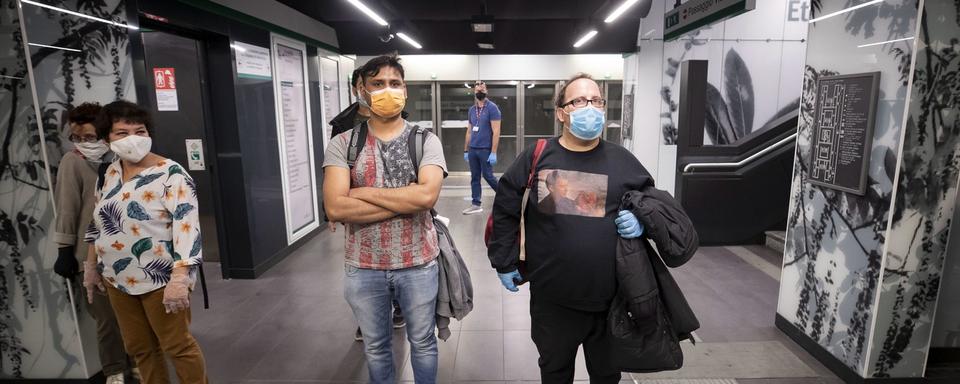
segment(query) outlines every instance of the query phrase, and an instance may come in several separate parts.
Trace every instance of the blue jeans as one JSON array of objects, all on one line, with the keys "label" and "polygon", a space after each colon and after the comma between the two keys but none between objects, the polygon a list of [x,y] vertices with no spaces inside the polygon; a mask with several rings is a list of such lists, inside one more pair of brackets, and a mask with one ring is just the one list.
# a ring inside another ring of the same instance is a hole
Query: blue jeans
[{"label": "blue jeans", "polygon": [[362,269],[347,265],[345,273],[345,297],[352,309],[361,329],[371,383],[395,383],[396,372],[393,365],[392,334],[392,300],[397,300],[405,318],[407,336],[411,346],[411,361],[416,383],[435,383],[438,369],[438,347],[434,330],[438,287],[438,266],[435,260],[425,265],[401,270],[384,270]]},{"label": "blue jeans", "polygon": [[493,174],[493,168],[487,161],[492,150],[486,149],[470,148],[468,152],[468,156],[471,174],[472,203],[477,206],[481,205],[481,185],[480,180],[481,174],[491,188],[496,192],[498,184],[498,180]]}]

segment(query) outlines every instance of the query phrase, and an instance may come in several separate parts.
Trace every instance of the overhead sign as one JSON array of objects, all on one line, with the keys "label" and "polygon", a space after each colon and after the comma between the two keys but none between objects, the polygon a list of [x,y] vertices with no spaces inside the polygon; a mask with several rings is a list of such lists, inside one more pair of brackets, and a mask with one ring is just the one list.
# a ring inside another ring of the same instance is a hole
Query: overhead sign
[{"label": "overhead sign", "polygon": [[755,0],[691,0],[667,12],[664,17],[664,41],[673,40],[689,32],[714,23],[746,12],[755,9]]},{"label": "overhead sign", "polygon": [[176,89],[175,68],[153,68],[153,76],[154,80],[158,111],[179,111],[177,93]]},{"label": "overhead sign", "polygon": [[238,77],[245,78],[268,79],[272,78],[270,49],[235,41],[232,45],[235,52],[237,71]]},{"label": "overhead sign", "polygon": [[851,75],[827,76],[820,78],[817,83],[809,179],[812,183],[861,195],[865,193],[879,91],[880,72],[873,72]]}]

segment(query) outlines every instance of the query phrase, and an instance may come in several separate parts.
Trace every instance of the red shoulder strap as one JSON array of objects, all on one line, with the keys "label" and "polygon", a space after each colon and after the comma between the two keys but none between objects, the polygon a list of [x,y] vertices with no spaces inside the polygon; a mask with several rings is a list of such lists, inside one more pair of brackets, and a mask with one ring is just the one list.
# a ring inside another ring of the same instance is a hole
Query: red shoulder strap
[{"label": "red shoulder strap", "polygon": [[536,174],[536,169],[540,158],[547,145],[547,139],[538,139],[533,155],[532,160],[530,171],[527,182],[527,188],[532,188],[534,178]]}]

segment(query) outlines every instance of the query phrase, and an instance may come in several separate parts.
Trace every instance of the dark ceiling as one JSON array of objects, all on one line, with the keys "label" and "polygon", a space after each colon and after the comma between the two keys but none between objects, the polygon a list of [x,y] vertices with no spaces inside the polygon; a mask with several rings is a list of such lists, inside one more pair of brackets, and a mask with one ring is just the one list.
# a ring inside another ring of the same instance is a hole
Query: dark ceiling
[{"label": "dark ceiling", "polygon": [[[397,37],[385,43],[378,37],[387,33],[386,28],[379,25],[346,0],[278,0],[282,3],[331,26],[336,30],[341,51],[346,54],[373,55],[396,51],[402,54],[554,54],[589,53],[624,53],[634,51],[640,18],[649,12],[651,0],[641,0],[611,24],[604,24],[603,19],[625,0],[359,0],[390,23],[390,32],[403,32],[417,40],[424,47],[418,50]],[[471,18],[480,15],[485,8],[485,14],[494,18],[494,31],[489,34],[474,33],[471,28]],[[574,48],[572,44],[592,26],[600,33],[580,48]],[[480,49],[477,44],[482,39],[489,39],[495,46],[494,50]]]}]

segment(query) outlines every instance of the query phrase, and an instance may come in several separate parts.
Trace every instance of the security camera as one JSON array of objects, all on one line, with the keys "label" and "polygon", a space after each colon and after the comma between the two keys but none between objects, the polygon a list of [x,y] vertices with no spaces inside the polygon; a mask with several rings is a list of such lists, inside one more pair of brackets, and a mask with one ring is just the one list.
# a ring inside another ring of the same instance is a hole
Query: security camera
[{"label": "security camera", "polygon": [[385,29],[378,33],[378,37],[383,43],[387,43],[391,41],[395,36],[394,34],[389,31],[389,29]]}]

